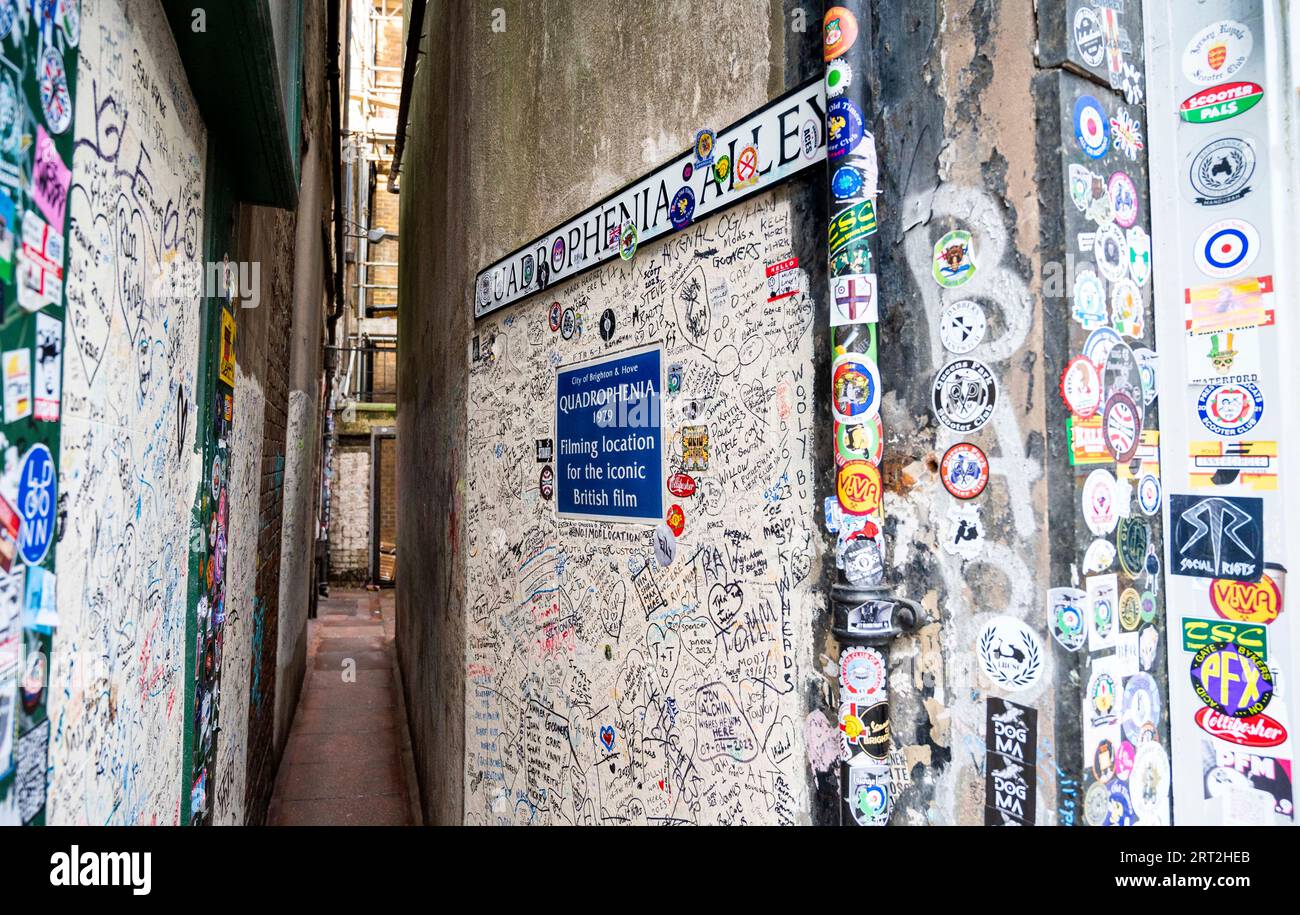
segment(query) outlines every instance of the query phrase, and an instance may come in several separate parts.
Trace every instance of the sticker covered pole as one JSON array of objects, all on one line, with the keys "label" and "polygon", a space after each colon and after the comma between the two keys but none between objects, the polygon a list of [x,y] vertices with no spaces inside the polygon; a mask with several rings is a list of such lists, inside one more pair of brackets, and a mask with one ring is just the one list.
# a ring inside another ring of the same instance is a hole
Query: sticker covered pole
[{"label": "sticker covered pole", "polygon": [[870,129],[872,106],[869,57],[872,41],[868,0],[846,0],[825,6],[823,33],[826,89],[827,173],[829,187],[828,258],[832,404],[837,495],[827,503],[827,523],[837,535],[836,554],[837,577],[831,593],[833,630],[841,645],[839,680],[839,725],[842,735],[842,814],[844,824],[887,825],[895,802],[889,767],[890,719],[887,682],[890,644],[897,635],[915,630],[921,615],[917,603],[889,594],[884,581],[886,550],[880,466],[884,442],[879,409],[883,394],[878,354],[877,212],[878,168],[874,137]]}]

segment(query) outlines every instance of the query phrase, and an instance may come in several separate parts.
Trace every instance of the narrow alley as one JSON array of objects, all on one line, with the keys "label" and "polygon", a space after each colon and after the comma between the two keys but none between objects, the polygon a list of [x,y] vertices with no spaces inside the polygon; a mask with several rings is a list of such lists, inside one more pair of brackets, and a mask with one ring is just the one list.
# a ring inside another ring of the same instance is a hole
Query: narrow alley
[{"label": "narrow alley", "polygon": [[[1288,568],[1300,565],[1300,359],[1300,270],[1288,255],[1300,206],[1300,0],[651,0],[613,5],[569,0],[0,0],[0,827],[44,888],[146,887],[113,854],[155,854],[160,897],[190,873],[180,862],[265,857],[320,893],[332,882],[396,891],[425,839],[375,829],[338,842],[295,827],[554,826],[1050,827],[1040,848],[973,856],[939,829],[888,847],[955,883],[990,861],[1031,863],[1041,877],[1077,861],[1090,888],[1144,874],[1209,889],[1284,878],[1263,827],[1295,826],[1300,618],[1286,603]],[[1131,858],[1146,840],[1088,827],[1235,827],[1228,860],[1200,861],[1191,830],[1161,840],[1161,861]],[[367,871],[330,870],[346,849]],[[451,860],[431,876],[468,879]]]}]

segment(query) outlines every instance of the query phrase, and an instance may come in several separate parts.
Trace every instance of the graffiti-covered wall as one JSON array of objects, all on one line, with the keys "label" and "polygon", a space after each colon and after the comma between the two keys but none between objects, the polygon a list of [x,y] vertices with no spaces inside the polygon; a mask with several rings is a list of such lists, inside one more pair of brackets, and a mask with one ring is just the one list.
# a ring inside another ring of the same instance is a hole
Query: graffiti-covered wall
[{"label": "graffiti-covered wall", "polygon": [[[777,191],[550,291],[499,320],[479,325],[470,383],[469,467],[464,497],[468,582],[466,818],[471,822],[742,824],[808,822],[809,777],[802,729],[813,681],[812,612],[825,593],[816,587],[820,563],[812,469],[812,303],[803,272],[794,266],[779,289],[769,285],[769,266],[807,255],[789,193]],[[665,374],[661,427],[610,427],[604,445],[574,435],[573,363],[596,362],[628,377],[639,347],[647,347]],[[612,480],[612,503],[638,490],[622,459],[637,441],[660,437],[666,456],[664,520],[632,525],[602,521],[601,477]],[[598,459],[572,453],[582,441]]]},{"label": "graffiti-covered wall", "polygon": [[78,44],[84,31],[76,3],[33,5],[6,0],[0,4],[0,359],[3,365],[3,416],[0,428],[0,825],[47,821],[46,768],[57,713],[50,705],[50,655],[61,620],[55,592],[67,585],[58,579],[56,542],[66,507],[60,482],[59,420],[74,410],[75,395],[64,383],[65,341],[75,332],[65,328],[65,291],[78,264],[68,254],[69,223],[76,220],[77,200],[70,196],[74,109],[78,98]]},{"label": "graffiti-covered wall", "polygon": [[160,8],[150,4],[131,4],[131,17],[118,1],[85,5],[76,129],[78,138],[69,197],[69,348],[65,374],[61,489],[70,508],[60,548],[59,625],[52,668],[51,816],[60,823],[176,823],[183,714],[186,571],[191,538],[190,512],[201,473],[196,455],[195,389],[202,306],[193,288],[168,289],[167,280],[201,264],[206,135]]}]

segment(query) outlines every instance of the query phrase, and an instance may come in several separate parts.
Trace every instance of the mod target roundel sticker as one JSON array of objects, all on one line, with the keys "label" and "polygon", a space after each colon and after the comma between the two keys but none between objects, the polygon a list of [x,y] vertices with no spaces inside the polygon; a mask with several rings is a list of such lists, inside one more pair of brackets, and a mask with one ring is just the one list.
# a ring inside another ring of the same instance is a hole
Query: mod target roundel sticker
[{"label": "mod target roundel sticker", "polygon": [[1197,407],[1200,421],[1210,431],[1222,436],[1237,436],[1253,429],[1262,417],[1264,409],[1264,402],[1261,392],[1253,383],[1225,383],[1205,386],[1198,400]]},{"label": "mod target roundel sticker", "polygon": [[1260,235],[1250,223],[1239,219],[1225,219],[1213,223],[1202,232],[1195,243],[1194,254],[1197,265],[1202,273],[1212,278],[1221,279],[1233,278],[1245,272],[1256,259],[1260,245]]},{"label": "mod target roundel sticker", "polygon": [[1091,158],[1100,158],[1106,154],[1109,149],[1111,140],[1110,124],[1098,100],[1090,95],[1083,95],[1076,102],[1074,110],[1074,121],[1076,138],[1082,150]]}]

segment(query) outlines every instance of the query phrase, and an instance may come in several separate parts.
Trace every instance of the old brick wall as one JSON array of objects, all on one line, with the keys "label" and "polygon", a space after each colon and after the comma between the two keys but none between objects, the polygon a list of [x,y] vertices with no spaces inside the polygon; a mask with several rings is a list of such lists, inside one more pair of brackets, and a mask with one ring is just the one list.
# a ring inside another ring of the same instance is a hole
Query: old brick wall
[{"label": "old brick wall", "polygon": [[330,575],[332,580],[345,581],[364,581],[368,578],[370,533],[370,465],[369,438],[341,437],[334,450],[334,485],[332,491],[330,538]]}]

